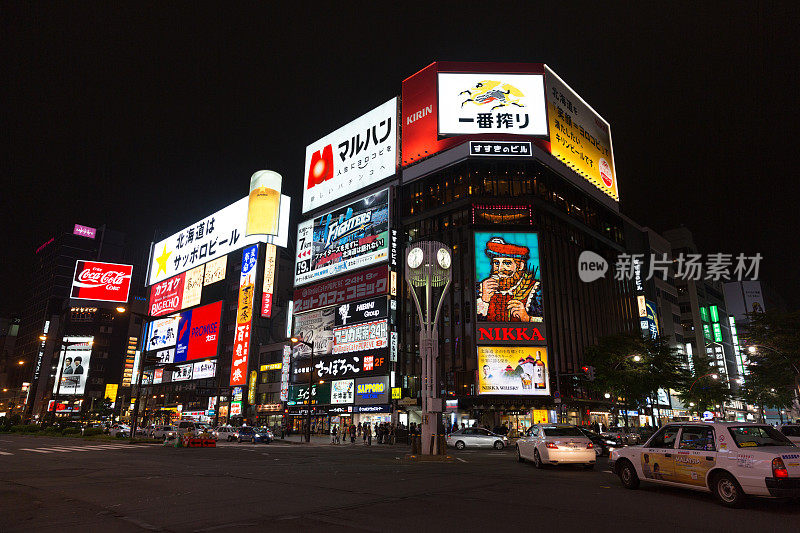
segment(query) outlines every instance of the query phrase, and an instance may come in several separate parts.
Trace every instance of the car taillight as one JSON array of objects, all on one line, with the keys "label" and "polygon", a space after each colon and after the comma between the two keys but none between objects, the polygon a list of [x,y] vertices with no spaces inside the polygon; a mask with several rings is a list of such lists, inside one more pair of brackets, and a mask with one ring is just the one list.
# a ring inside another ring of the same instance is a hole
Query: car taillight
[{"label": "car taillight", "polygon": [[558,449],[558,447],[556,444],[549,442],[548,442],[544,445],[549,449]]},{"label": "car taillight", "polygon": [[789,478],[788,470],[780,457],[775,457],[772,462],[772,466],[773,476],[776,478]]},{"label": "car taillight", "polygon": [[592,444],[591,442],[586,445],[587,450],[588,449],[593,449],[593,443]]}]

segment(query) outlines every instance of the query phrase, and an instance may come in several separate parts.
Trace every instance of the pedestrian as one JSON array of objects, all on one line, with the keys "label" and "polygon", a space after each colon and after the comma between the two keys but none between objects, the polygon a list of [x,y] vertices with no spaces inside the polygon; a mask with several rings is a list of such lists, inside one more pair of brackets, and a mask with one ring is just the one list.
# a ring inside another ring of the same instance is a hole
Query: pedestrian
[{"label": "pedestrian", "polygon": [[366,445],[371,446],[372,442],[372,428],[368,425],[367,424],[366,431]]},{"label": "pedestrian", "polygon": [[351,424],[349,428],[349,432],[351,441],[351,444],[355,444],[357,429],[355,424]]},{"label": "pedestrian", "polygon": [[331,444],[336,444],[337,436],[337,426],[333,425],[331,428],[330,432],[331,436]]},{"label": "pedestrian", "polygon": [[389,444],[390,444],[394,445],[396,441],[396,429],[394,424],[390,424],[389,429]]}]

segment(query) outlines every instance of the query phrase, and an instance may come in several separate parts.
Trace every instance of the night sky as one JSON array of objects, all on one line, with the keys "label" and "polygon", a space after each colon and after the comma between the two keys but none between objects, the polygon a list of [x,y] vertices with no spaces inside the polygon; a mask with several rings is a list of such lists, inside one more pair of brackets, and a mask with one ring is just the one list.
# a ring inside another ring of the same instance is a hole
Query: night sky
[{"label": "night sky", "polygon": [[794,3],[664,3],[660,10],[637,10],[634,3],[602,8],[552,8],[541,2],[507,2],[393,3],[391,8],[355,10],[338,1],[335,8],[286,10],[274,2],[220,4],[213,9],[182,2],[183,10],[153,4],[124,9],[69,3],[5,3],[0,7],[2,74],[3,163],[0,167],[4,257],[0,267],[0,313],[21,312],[34,249],[51,237],[58,222],[103,225],[127,232],[145,246],[156,231],[169,234],[246,195],[250,175],[257,169],[274,169],[284,175],[284,191],[300,202],[305,146],[400,92],[401,81],[434,60],[546,62],[611,124],[622,211],[643,225],[662,230],[683,224],[692,229],[702,252],[763,253],[762,278],[783,294],[794,309],[800,303],[798,217],[797,123],[799,10]]}]

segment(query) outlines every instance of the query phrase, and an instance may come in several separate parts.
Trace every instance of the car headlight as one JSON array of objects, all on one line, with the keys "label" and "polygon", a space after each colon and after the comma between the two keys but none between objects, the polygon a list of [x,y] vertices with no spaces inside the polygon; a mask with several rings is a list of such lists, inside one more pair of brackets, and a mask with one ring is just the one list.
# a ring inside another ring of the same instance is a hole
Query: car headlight
[{"label": "car headlight", "polygon": [[603,442],[607,445],[614,445],[617,443],[614,441],[610,440],[606,440]]}]

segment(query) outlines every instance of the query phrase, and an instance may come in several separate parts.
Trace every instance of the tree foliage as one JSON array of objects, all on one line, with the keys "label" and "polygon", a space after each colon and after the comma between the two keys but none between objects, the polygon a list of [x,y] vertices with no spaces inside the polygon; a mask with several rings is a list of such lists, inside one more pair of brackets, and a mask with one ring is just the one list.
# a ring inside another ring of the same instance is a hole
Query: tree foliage
[{"label": "tree foliage", "polygon": [[632,407],[644,407],[647,403],[647,398],[653,397],[659,388],[670,389],[680,389],[690,377],[685,369],[683,355],[661,338],[652,339],[634,335],[624,335],[620,334],[600,338],[596,344],[587,348],[585,356],[586,363],[595,367],[595,380],[589,383],[589,387],[597,391],[625,399],[625,405]]},{"label": "tree foliage", "polygon": [[[749,375],[744,379],[748,394],[752,397],[762,397],[766,399],[761,405],[787,406],[791,404],[793,398],[800,393],[800,312],[766,311],[768,312],[748,314],[749,323],[741,328],[745,353],[748,362],[746,366]],[[773,395],[771,403],[766,400]]]},{"label": "tree foliage", "polygon": [[694,367],[694,376],[677,389],[679,400],[692,411],[699,413],[706,411],[715,411],[717,404],[721,406],[732,399],[733,393],[727,381],[718,372],[717,368],[709,357],[699,354],[693,357]]}]

